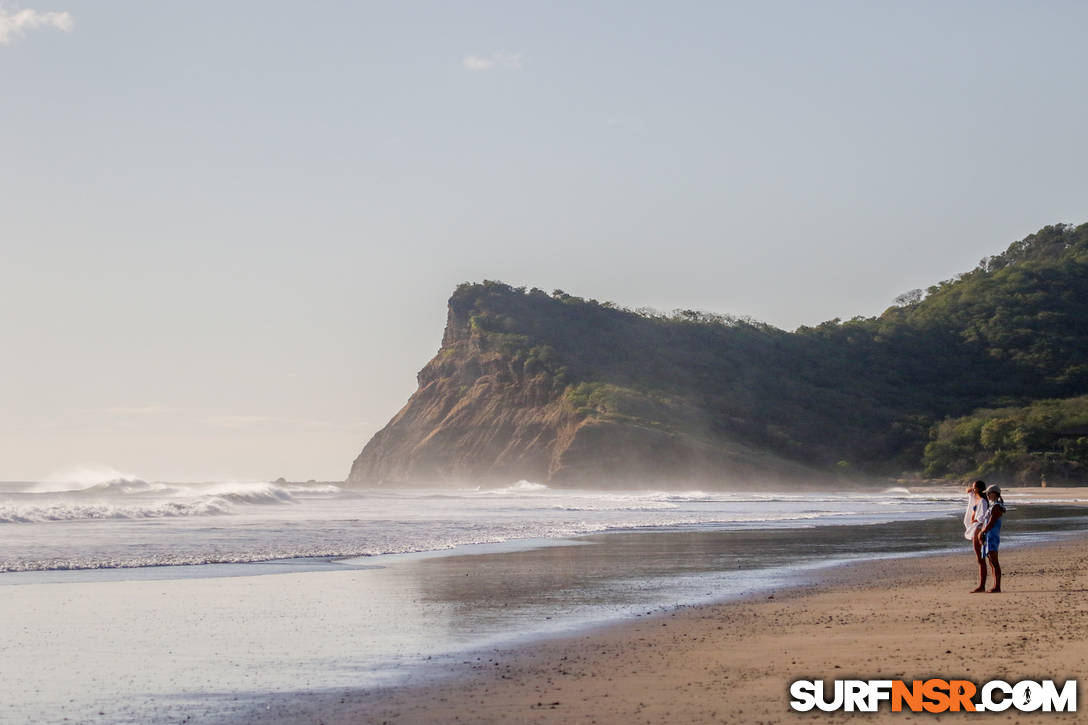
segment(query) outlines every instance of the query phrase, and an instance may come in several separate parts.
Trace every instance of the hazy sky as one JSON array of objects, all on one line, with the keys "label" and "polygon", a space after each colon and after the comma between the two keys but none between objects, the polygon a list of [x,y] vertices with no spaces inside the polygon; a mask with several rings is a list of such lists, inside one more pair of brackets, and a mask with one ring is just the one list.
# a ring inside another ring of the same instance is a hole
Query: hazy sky
[{"label": "hazy sky", "polygon": [[882,311],[898,293],[950,277],[1047,223],[1088,219],[1088,42],[1088,4],[1081,2],[690,2],[184,2],[36,0],[20,6],[0,1],[0,398],[0,479],[38,479],[70,466],[100,464],[152,479],[343,478],[364,442],[395,413],[415,388],[415,375],[440,344],[447,297],[458,282],[491,278],[636,306],[689,307],[756,317],[785,328]]}]

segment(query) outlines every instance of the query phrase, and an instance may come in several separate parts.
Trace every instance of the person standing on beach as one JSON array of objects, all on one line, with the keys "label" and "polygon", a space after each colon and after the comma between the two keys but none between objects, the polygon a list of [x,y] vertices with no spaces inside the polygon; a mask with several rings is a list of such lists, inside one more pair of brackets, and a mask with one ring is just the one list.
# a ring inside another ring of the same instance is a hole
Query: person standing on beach
[{"label": "person standing on beach", "polygon": [[987,593],[1001,593],[1001,570],[998,555],[1002,518],[1006,508],[1001,495],[1001,488],[996,485],[990,485],[985,491],[989,504],[983,523],[976,534],[976,538],[980,541],[982,554],[988,559],[994,574],[994,587]]},{"label": "person standing on beach", "polygon": [[965,537],[972,542],[979,571],[979,584],[971,593],[984,593],[987,576],[987,566],[985,558],[982,552],[982,541],[975,535],[982,526],[989,507],[988,500],[984,493],[987,485],[982,481],[977,479],[967,490],[969,499],[964,519],[965,531]]}]

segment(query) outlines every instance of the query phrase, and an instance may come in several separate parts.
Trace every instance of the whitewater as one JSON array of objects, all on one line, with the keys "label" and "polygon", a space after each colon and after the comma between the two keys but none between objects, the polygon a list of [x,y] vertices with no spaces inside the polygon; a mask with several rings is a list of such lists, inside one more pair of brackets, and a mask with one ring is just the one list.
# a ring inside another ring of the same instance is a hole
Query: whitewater
[{"label": "whitewater", "polygon": [[63,481],[0,484],[0,572],[120,568],[256,562],[292,559],[341,558],[443,550],[467,545],[568,537],[599,532],[677,527],[754,528],[789,528],[873,523],[934,517],[955,510],[962,498],[957,492],[916,494],[904,488],[838,493],[784,492],[647,491],[564,490],[522,480],[500,488],[469,487],[425,490],[351,489],[332,483],[215,482],[199,483],[156,482],[116,473]]}]

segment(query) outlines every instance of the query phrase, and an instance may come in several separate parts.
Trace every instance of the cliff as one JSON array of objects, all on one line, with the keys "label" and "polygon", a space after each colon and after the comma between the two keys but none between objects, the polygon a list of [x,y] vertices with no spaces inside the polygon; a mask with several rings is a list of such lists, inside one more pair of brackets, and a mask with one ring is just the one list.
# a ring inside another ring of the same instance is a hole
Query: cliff
[{"label": "cliff", "polygon": [[[978,455],[933,465],[926,457],[950,418],[1088,393],[1088,225],[1047,227],[956,278],[904,295],[879,317],[830,322],[789,333],[758,322],[687,310],[667,314],[618,308],[607,303],[494,282],[461,285],[451,297],[441,350],[418,374],[419,388],[399,413],[366,445],[351,469],[349,485],[418,485],[510,483],[522,478],[554,485],[702,486],[918,471],[925,465],[932,475],[959,474],[986,469]],[[990,474],[1020,475],[1033,453],[1025,448],[1018,469],[989,469]],[[1083,464],[1069,459],[1065,470],[1075,473]],[[1024,440],[1011,433],[1003,441]]]},{"label": "cliff", "polygon": [[[538,290],[529,293],[492,281],[479,285],[462,285],[451,298],[441,350],[417,375],[419,388],[391,421],[369,441],[351,468],[349,485],[473,483],[508,483],[521,479],[564,485],[647,485],[664,480],[692,483],[721,478],[726,472],[734,476],[803,474],[805,467],[736,441],[725,441],[701,429],[703,414],[698,408],[584,381],[598,376],[611,353],[623,354],[616,346],[632,332],[621,327],[647,321],[632,313],[594,304],[595,314],[586,315],[585,302],[560,294],[551,297]],[[571,349],[585,342],[594,337],[604,348]]]}]

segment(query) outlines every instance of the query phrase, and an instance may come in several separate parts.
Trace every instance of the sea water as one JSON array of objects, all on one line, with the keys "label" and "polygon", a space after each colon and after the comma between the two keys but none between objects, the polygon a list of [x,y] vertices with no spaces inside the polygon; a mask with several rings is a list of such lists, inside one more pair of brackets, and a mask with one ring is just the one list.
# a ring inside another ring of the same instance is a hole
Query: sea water
[{"label": "sea water", "polygon": [[[962,534],[963,496],[954,490],[915,492],[902,488],[842,492],[572,491],[524,481],[498,488],[465,487],[436,490],[355,490],[329,483],[289,484],[262,482],[169,483],[116,475],[91,481],[0,484],[0,722],[156,722],[223,719],[272,697],[378,685],[421,676],[484,647],[502,646],[685,604],[707,602],[784,586],[835,562],[960,549],[971,555]],[[1018,506],[1011,497],[1007,542],[1056,535],[1086,527],[1083,510],[1037,497]]]},{"label": "sea water", "polygon": [[847,493],[668,491],[571,491],[523,481],[502,488],[455,488],[436,490],[357,490],[330,483],[286,484],[262,482],[169,483],[144,481],[133,476],[100,480],[41,483],[0,483],[0,572],[123,568],[351,557],[442,550],[464,545],[532,539],[554,539],[597,532],[653,528],[708,526],[733,529],[807,527],[923,519],[959,507],[962,496],[954,492],[917,494],[901,488]]}]

